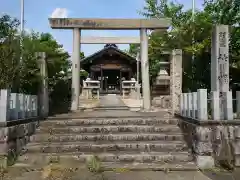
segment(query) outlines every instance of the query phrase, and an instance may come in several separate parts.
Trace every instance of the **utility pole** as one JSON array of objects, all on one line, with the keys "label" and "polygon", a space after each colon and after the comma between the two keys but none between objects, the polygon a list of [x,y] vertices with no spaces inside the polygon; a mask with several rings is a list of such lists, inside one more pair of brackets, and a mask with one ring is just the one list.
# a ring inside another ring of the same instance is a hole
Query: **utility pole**
[{"label": "utility pole", "polygon": [[22,45],[23,47],[23,42],[24,28],[24,0],[21,0],[21,9],[20,14],[21,12],[20,19],[20,46],[21,50],[20,59],[20,64],[22,61],[22,54],[23,56],[22,52],[23,48]]}]

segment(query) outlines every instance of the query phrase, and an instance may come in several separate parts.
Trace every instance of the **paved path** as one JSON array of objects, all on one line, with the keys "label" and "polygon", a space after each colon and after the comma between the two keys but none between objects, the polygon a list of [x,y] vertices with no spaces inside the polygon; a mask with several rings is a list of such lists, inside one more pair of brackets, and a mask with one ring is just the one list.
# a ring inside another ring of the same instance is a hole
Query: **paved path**
[{"label": "paved path", "polygon": [[[159,180],[238,180],[239,178],[239,174],[231,173],[217,174],[219,173],[210,173],[206,174],[202,172],[198,171],[183,171],[164,173],[166,172],[159,171],[153,172],[155,171],[144,171],[138,172],[140,171],[126,172],[105,172],[101,174],[96,174],[94,175],[82,169],[75,171],[70,172],[72,171],[67,172],[67,168],[65,173],[69,172],[69,175],[65,175],[67,177],[71,180],[80,180],[78,179],[87,180],[98,180],[102,179],[109,180]],[[31,179],[40,180],[47,180],[43,178],[42,179],[43,172],[38,171],[34,171],[32,172],[26,172],[21,174],[21,176],[10,179],[4,177],[4,180],[33,180]]]},{"label": "paved path", "polygon": [[101,96],[100,97],[100,107],[126,107],[126,106],[118,95],[112,94],[107,94],[109,95]]}]

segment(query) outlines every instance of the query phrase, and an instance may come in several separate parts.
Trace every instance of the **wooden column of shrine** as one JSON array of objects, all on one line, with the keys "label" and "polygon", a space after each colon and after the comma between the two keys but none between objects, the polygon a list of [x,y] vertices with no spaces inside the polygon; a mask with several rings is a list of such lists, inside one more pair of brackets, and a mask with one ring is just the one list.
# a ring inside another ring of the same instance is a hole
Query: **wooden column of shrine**
[{"label": "wooden column of shrine", "polygon": [[102,65],[100,66],[101,78],[101,87],[100,88],[102,92],[103,89],[103,72]]}]

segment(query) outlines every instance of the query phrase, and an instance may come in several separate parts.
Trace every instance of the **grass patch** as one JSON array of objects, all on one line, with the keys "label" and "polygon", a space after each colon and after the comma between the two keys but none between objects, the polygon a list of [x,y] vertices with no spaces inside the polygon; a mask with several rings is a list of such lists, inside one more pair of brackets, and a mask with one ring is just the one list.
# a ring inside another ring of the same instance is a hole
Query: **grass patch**
[{"label": "grass patch", "polygon": [[87,167],[89,171],[94,173],[98,173],[102,172],[102,167],[101,162],[99,158],[96,156],[95,155],[91,156],[91,157],[87,159]]}]

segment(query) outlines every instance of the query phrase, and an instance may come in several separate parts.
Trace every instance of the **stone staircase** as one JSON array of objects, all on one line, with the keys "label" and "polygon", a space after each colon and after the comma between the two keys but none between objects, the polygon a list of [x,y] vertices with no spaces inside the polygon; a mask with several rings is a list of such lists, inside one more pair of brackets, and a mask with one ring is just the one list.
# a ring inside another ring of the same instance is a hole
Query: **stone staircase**
[{"label": "stone staircase", "polygon": [[125,168],[131,170],[196,170],[191,153],[184,139],[184,135],[178,125],[178,120],[175,118],[160,116],[162,117],[138,116],[112,118],[114,117],[96,117],[84,118],[80,116],[71,117],[54,118],[41,122],[36,134],[31,137],[29,142],[19,158],[15,166],[33,168],[40,168],[51,162],[69,163],[73,166],[78,166],[86,164],[86,160],[94,155],[100,159],[102,165],[105,170],[111,170],[115,168]]}]

